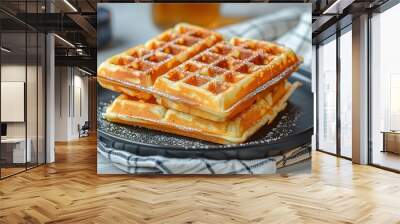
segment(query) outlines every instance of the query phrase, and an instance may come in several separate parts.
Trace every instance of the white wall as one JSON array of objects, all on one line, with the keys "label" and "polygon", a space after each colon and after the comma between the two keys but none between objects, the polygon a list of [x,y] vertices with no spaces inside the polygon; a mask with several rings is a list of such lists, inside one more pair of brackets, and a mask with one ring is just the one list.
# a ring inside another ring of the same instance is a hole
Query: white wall
[{"label": "white wall", "polygon": [[68,94],[69,92],[68,88],[69,84],[68,67],[56,67],[55,70],[55,114],[54,112],[55,118],[55,141],[68,141],[68,119],[69,115],[68,108],[69,107],[68,102],[69,98]]},{"label": "white wall", "polygon": [[[25,69],[25,65],[11,64],[6,64],[1,66],[1,81],[11,81],[26,82],[25,77],[26,73]],[[7,122],[7,137],[25,137],[25,122]],[[27,96],[28,96],[27,103],[35,102],[35,109],[36,107],[36,88],[28,88],[27,91],[28,91]],[[28,122],[35,121],[35,125],[36,123],[36,113],[28,113]],[[36,67],[28,66],[27,69],[29,75],[33,72],[36,73]],[[36,85],[36,79],[33,83],[33,80],[29,80],[30,85]],[[34,126],[29,124],[28,124],[28,128]],[[7,108],[0,108],[3,110],[7,110]],[[28,138],[30,133],[28,129]],[[30,93],[30,90],[34,92]]]},{"label": "white wall", "polygon": [[[18,81],[25,82],[25,64],[24,66],[20,65],[2,65],[1,68],[1,80],[4,81]],[[10,122],[12,123],[7,123],[7,137],[25,137],[25,123],[23,122]],[[2,108],[0,109],[4,110],[7,108]]]},{"label": "white wall", "polygon": [[[78,137],[78,130],[77,128],[78,124],[83,125],[85,121],[88,121],[88,78],[86,77],[81,76],[82,73],[78,73],[81,75],[74,75],[74,86],[75,86],[73,95],[74,94],[75,94],[73,97],[75,101],[75,105],[73,109],[75,110],[74,116],[72,120],[72,135],[76,137]],[[77,71],[76,69],[75,72]]]},{"label": "white wall", "polygon": [[[22,82],[26,83],[26,107],[22,106],[22,113],[26,113],[27,119],[22,122],[7,122],[7,137],[12,138],[25,138],[25,134],[29,140],[30,147],[32,152],[32,161],[35,162],[37,157],[40,163],[44,162],[44,150],[45,145],[44,138],[45,131],[44,130],[45,121],[43,112],[44,108],[44,90],[43,88],[44,84],[43,79],[44,75],[40,66],[38,68],[38,72],[36,66],[29,66],[25,67],[25,64],[3,64],[1,67],[1,81]],[[1,108],[2,112],[13,113],[11,108]],[[25,94],[23,90],[21,94]],[[39,156],[36,156],[38,152]]]},{"label": "white wall", "polygon": [[[83,125],[88,119],[88,79],[77,69],[69,67],[56,67],[55,72],[55,113],[55,141],[67,141],[79,138],[78,125]],[[82,110],[80,114],[80,109]]]}]

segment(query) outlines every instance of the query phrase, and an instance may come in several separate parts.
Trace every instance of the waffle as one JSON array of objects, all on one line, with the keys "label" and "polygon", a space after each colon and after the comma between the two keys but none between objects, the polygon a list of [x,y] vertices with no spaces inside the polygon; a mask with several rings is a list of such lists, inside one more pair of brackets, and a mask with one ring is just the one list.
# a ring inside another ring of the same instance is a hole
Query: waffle
[{"label": "waffle", "polygon": [[297,69],[300,60],[292,50],[269,42],[236,38],[232,38],[230,42],[220,42],[197,55],[179,66],[160,76],[156,81],[154,85],[154,89],[163,94],[159,94],[158,101],[161,105],[180,111],[216,121],[224,121],[229,119],[244,110],[254,102],[256,94],[272,84],[271,80],[276,81],[288,76]]},{"label": "waffle", "polygon": [[107,120],[114,122],[130,125],[140,126],[162,131],[186,136],[223,144],[229,144],[242,143],[264,125],[272,122],[279,112],[286,107],[288,99],[293,92],[301,84],[297,82],[292,84],[284,80],[263,93],[247,110],[242,112],[229,121],[219,122],[212,121],[189,114],[169,109],[150,100],[140,100],[123,95],[119,96],[109,107],[104,115]]},{"label": "waffle", "polygon": [[256,95],[297,70],[301,60],[292,50],[273,43],[239,38],[233,38],[228,42],[223,41],[220,34],[198,27],[186,24],[179,24],[174,28],[166,31],[143,45],[138,46],[113,57],[102,63],[98,70],[98,82],[104,87],[131,96],[147,100],[151,99],[155,96],[159,104],[168,108],[194,115],[213,121],[227,121],[248,108],[257,99]]},{"label": "waffle", "polygon": [[101,64],[98,70],[98,83],[104,87],[130,95],[146,99],[151,98],[151,94],[139,90],[134,88],[128,88],[129,84],[135,84],[142,87],[148,87],[152,86],[157,77],[163,74],[207,48],[222,40],[222,35],[203,28],[187,24],[178,24],[177,26],[164,32],[156,37],[150,40],[144,45],[140,45],[112,57]]}]

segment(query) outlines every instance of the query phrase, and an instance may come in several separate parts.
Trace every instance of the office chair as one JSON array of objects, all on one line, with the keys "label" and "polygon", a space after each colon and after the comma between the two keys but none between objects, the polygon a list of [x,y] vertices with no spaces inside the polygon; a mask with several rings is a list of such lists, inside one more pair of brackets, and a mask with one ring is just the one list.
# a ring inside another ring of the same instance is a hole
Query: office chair
[{"label": "office chair", "polygon": [[85,123],[80,127],[79,123],[78,126],[79,138],[83,137],[87,137],[89,135],[89,131],[90,127],[89,121],[85,121]]}]

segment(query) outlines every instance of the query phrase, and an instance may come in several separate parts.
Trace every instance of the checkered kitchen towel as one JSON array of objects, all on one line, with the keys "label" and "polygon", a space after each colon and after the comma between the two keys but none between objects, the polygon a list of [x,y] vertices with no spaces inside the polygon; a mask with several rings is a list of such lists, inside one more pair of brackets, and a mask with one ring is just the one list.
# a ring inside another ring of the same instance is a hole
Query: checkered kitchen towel
[{"label": "checkered kitchen towel", "polygon": [[277,168],[282,168],[305,160],[311,158],[311,148],[309,144],[291,150],[282,155],[262,159],[248,160],[214,160],[199,158],[189,158],[185,159],[179,158],[168,158],[160,156],[139,156],[123,150],[118,150],[108,146],[99,140],[98,145],[98,150],[99,154],[108,160],[112,165],[129,174],[272,174],[276,173]]},{"label": "checkered kitchen towel", "polygon": [[[134,174],[152,173],[173,174],[269,174],[276,173],[276,169],[282,167],[310,158],[310,146],[308,145],[293,150],[283,155],[263,159],[253,160],[218,160],[169,158],[158,156],[154,156],[144,157],[132,154],[128,152],[111,148],[99,141],[98,146],[98,153],[105,158],[116,167],[127,173]],[[228,38],[234,36],[264,40],[274,41],[289,47],[304,58],[303,68],[309,71],[311,64],[311,12],[297,9],[286,9],[280,11],[237,24],[231,25],[217,30]]]},{"label": "checkered kitchen towel", "polygon": [[247,38],[271,41],[279,43],[293,49],[298,55],[302,56],[304,60],[303,67],[304,69],[309,71],[311,70],[312,48],[312,30],[311,11],[302,9],[292,8],[289,9],[281,10],[275,13],[253,19],[245,22],[224,27],[216,31],[221,33],[228,38],[236,36]]}]

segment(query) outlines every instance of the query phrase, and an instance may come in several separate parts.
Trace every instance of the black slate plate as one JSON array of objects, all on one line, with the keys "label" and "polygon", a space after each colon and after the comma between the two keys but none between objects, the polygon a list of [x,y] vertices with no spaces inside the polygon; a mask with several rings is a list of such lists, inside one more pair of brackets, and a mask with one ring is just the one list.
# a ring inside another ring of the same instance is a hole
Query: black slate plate
[{"label": "black slate plate", "polygon": [[161,155],[166,157],[185,158],[192,158],[199,157],[218,160],[233,159],[257,159],[280,154],[286,151],[305,144],[311,143],[311,138],[313,131],[313,96],[311,92],[311,86],[309,74],[305,75],[296,72],[289,80],[292,81],[300,81],[304,84],[293,93],[285,110],[280,113],[276,118],[273,123],[262,128],[249,139],[246,143],[231,145],[222,145],[186,137],[165,133],[144,128],[124,125],[109,122],[102,118],[102,114],[107,106],[118,94],[98,86],[98,140],[117,149],[125,150],[142,156],[157,155]]}]

